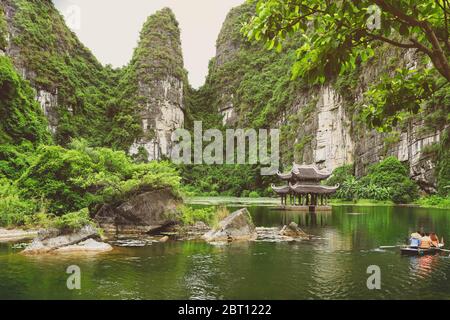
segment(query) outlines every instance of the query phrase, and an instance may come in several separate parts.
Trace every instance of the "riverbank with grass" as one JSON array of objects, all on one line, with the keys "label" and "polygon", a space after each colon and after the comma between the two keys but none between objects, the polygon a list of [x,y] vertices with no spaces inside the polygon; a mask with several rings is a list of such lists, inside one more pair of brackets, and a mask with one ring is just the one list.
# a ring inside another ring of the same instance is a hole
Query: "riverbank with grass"
[{"label": "riverbank with grass", "polygon": [[417,200],[416,203],[419,206],[423,208],[431,208],[446,209],[450,209],[450,196],[444,197],[436,195],[432,195],[430,196],[424,197]]}]

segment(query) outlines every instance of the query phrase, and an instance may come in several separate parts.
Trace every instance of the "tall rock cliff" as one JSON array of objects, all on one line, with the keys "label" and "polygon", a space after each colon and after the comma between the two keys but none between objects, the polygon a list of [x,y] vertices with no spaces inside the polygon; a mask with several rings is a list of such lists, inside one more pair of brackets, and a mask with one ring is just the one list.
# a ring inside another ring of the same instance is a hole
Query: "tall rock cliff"
[{"label": "tall rock cliff", "polygon": [[139,114],[142,127],[143,135],[134,142],[130,149],[130,154],[137,154],[142,150],[150,160],[159,159],[170,156],[171,148],[171,134],[175,129],[184,127],[184,88],[186,84],[187,75],[184,69],[179,26],[171,9],[166,8],[149,17],[142,30],[139,43],[129,67],[133,75],[132,79],[137,85],[135,95],[138,99]]},{"label": "tall rock cliff", "polygon": [[186,73],[183,68],[183,62],[178,24],[170,9],[164,9],[149,18],[143,28],[138,46],[129,65],[121,69],[114,69],[102,66],[66,25],[63,18],[55,8],[51,0],[2,0],[0,4],[0,52],[10,58],[22,77],[29,80],[35,91],[35,96],[48,120],[48,126],[56,142],[63,145],[68,143],[74,138],[86,138],[93,146],[108,146],[129,151],[134,154],[142,151],[148,160],[159,159],[169,154],[171,132],[176,128],[183,127],[183,91],[186,81]]},{"label": "tall rock cliff", "polygon": [[[50,0],[29,1],[23,0],[2,0],[1,9],[4,13],[6,24],[6,40],[5,53],[13,62],[15,67],[24,78],[30,81],[32,86],[36,90],[35,95],[48,119],[49,127],[58,143],[65,144],[75,137],[83,137],[88,138],[101,137],[101,132],[105,132],[108,125],[105,102],[109,100],[107,73],[101,65],[66,26],[63,18],[55,8]],[[93,139],[96,144],[103,144],[100,140]]]},{"label": "tall rock cliff", "polygon": [[267,51],[261,44],[248,43],[240,33],[241,26],[254,13],[254,5],[247,2],[229,13],[218,39],[216,57],[210,62],[210,70],[204,90],[215,92],[211,105],[222,114],[224,125],[244,127],[280,127],[281,131],[281,154],[283,163],[288,165],[293,161],[304,163],[314,163],[330,171],[345,164],[354,163],[355,173],[360,176],[366,173],[369,166],[390,155],[394,155],[409,165],[411,177],[418,181],[423,190],[431,192],[436,190],[435,168],[437,155],[429,152],[440,139],[443,127],[434,127],[427,124],[425,118],[432,115],[436,110],[431,107],[420,115],[411,117],[391,133],[382,134],[365,126],[359,118],[363,96],[371,84],[376,83],[382,73],[390,74],[400,66],[412,66],[421,60],[411,51],[405,52],[383,45],[378,46],[376,57],[359,65],[355,72],[339,77],[334,81],[321,86],[311,86],[301,79],[290,81],[290,69],[295,58],[296,39],[290,39],[281,53]]}]

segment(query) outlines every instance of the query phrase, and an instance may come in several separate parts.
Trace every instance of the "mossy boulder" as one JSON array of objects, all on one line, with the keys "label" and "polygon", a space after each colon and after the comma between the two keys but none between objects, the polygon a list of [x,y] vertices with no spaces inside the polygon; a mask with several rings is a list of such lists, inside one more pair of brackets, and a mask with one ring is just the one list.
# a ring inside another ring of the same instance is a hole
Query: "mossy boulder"
[{"label": "mossy boulder", "polygon": [[223,220],[218,223],[218,226],[204,235],[204,239],[209,242],[235,241],[250,240],[255,240],[257,237],[257,233],[250,214],[248,210],[244,208],[237,211],[231,214]]},{"label": "mossy boulder", "polygon": [[162,190],[158,190],[140,193],[119,204],[112,205],[108,204],[103,205],[94,218],[107,233],[123,233],[128,234],[151,233],[174,224],[178,222],[180,218],[178,209],[182,200],[176,196],[167,188]]}]

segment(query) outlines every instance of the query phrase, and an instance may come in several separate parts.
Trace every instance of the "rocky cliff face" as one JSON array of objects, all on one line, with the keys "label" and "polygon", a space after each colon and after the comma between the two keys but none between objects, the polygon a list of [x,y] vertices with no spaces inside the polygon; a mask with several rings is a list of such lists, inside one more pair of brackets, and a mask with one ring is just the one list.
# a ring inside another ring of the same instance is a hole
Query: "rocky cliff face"
[{"label": "rocky cliff face", "polygon": [[184,89],[186,81],[186,74],[183,68],[183,58],[181,48],[180,32],[174,15],[170,9],[163,9],[148,19],[141,33],[141,38],[133,59],[131,67],[136,71],[136,80],[138,84],[138,91],[137,95],[141,98],[139,102],[140,116],[143,132],[143,136],[136,140],[130,149],[130,154],[138,154],[140,148],[145,149],[149,160],[159,159],[170,156],[171,148],[171,134],[175,129],[184,127]]},{"label": "rocky cliff face", "polygon": [[66,26],[63,18],[54,7],[51,0],[30,1],[20,0],[2,0],[0,9],[4,12],[6,35],[5,53],[13,62],[15,67],[23,77],[30,82],[35,91],[35,95],[48,119],[49,128],[57,141],[62,144],[69,142],[71,138],[78,137],[90,138],[96,136],[107,126],[106,108],[104,104],[100,104],[95,100],[108,101],[109,97],[104,70],[101,65]]},{"label": "rocky cliff face", "polygon": [[[67,27],[50,0],[3,0],[0,4],[0,53],[9,57],[20,74],[29,81],[35,90],[35,96],[48,120],[48,125],[57,143],[64,145],[74,138],[85,137],[93,145],[114,147],[145,156],[148,160],[165,158],[171,151],[171,134],[177,128],[183,127],[186,110],[184,104],[188,85],[182,57],[178,24],[170,9],[164,9],[151,16],[144,25],[138,46],[129,65],[119,71],[103,67]],[[411,176],[427,191],[434,191],[436,183],[434,176],[435,158],[427,149],[440,140],[441,128],[430,129],[425,127],[422,116],[413,117],[397,128],[394,134],[381,134],[365,127],[358,120],[358,106],[369,85],[377,81],[379,74],[388,72],[399,66],[414,66],[419,60],[410,52],[405,54],[381,47],[375,58],[360,66],[355,74],[345,76],[325,85],[312,87],[300,81],[290,81],[290,67],[295,59],[296,39],[291,39],[281,53],[269,52],[259,44],[247,43],[240,33],[241,25],[254,13],[254,4],[248,2],[230,11],[217,41],[217,54],[210,64],[210,71],[204,88],[195,94],[207,104],[203,109],[223,115],[223,124],[230,126],[261,128],[276,127],[281,129],[282,162],[287,165],[294,161],[301,163],[315,163],[329,171],[344,164],[354,163],[356,175],[363,175],[371,164],[392,155],[409,164]]]},{"label": "rocky cliff face", "polygon": [[[21,49],[14,39],[18,37],[21,31],[14,21],[18,9],[17,5],[10,1],[4,0],[0,5],[0,29],[1,37],[0,42],[1,46],[0,50],[1,54],[10,57],[14,62],[16,69],[23,78],[33,81],[37,76],[36,72],[26,67],[26,62],[21,55]],[[47,117],[50,131],[54,133],[56,131],[57,121],[56,111],[57,105],[57,94],[53,94],[42,89],[37,89],[36,99],[40,104],[42,109]]]},{"label": "rocky cliff face", "polygon": [[255,8],[247,3],[230,11],[219,36],[216,56],[212,61],[206,85],[217,89],[215,98],[217,109],[223,116],[224,125],[233,126],[273,127],[275,123],[282,131],[282,161],[288,166],[293,160],[302,163],[314,163],[331,171],[336,168],[345,164],[354,163],[356,175],[360,176],[365,173],[370,165],[378,162],[387,156],[393,155],[409,165],[411,177],[418,181],[424,191],[434,192],[436,188],[434,157],[427,152],[428,147],[439,141],[441,131],[426,129],[420,115],[410,119],[391,134],[383,134],[367,128],[358,121],[358,106],[370,84],[376,82],[381,72],[390,72],[401,66],[413,66],[420,60],[411,52],[403,53],[394,49],[381,46],[376,57],[367,63],[360,66],[355,74],[325,85],[312,87],[303,84],[301,79],[292,83],[288,80],[295,39],[289,41],[284,51],[276,55],[267,51],[258,44],[247,43],[239,33],[241,23],[245,21]]},{"label": "rocky cliff face", "polygon": [[183,64],[178,24],[170,9],[164,9],[149,18],[142,30],[139,44],[129,65],[117,70],[102,66],[90,52],[66,26],[63,18],[55,8],[51,0],[28,1],[24,0],[3,0],[0,4],[0,29],[2,36],[0,40],[0,50],[11,59],[19,73],[30,82],[35,91],[35,96],[48,120],[49,129],[57,143],[64,145],[68,143],[74,138],[85,138],[94,146],[109,146],[126,150],[133,154],[143,151],[149,160],[159,159],[170,154],[170,140],[172,131],[183,126],[184,120],[183,105],[186,76]]}]

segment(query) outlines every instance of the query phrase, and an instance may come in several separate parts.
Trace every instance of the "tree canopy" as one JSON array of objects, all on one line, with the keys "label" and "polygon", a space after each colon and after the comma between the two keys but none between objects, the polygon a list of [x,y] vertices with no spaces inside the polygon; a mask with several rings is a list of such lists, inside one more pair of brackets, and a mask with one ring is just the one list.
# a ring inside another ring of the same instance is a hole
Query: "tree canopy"
[{"label": "tree canopy", "polygon": [[343,0],[339,1],[325,0],[260,0],[257,4],[255,16],[243,27],[243,31],[250,40],[264,41],[269,49],[275,48],[281,50],[286,39],[290,37],[299,37],[303,40],[297,51],[297,59],[292,68],[293,79],[300,77],[313,84],[319,84],[352,70],[361,62],[365,62],[375,54],[375,48],[383,43],[405,50],[414,50],[423,56],[423,61],[420,65],[403,70],[398,70],[393,82],[388,79],[382,79],[380,84],[368,93],[370,103],[366,111],[368,122],[377,128],[386,122],[389,127],[397,125],[400,111],[418,112],[422,103],[443,87],[448,93],[450,77],[449,58],[450,54],[449,33],[450,0]]}]

